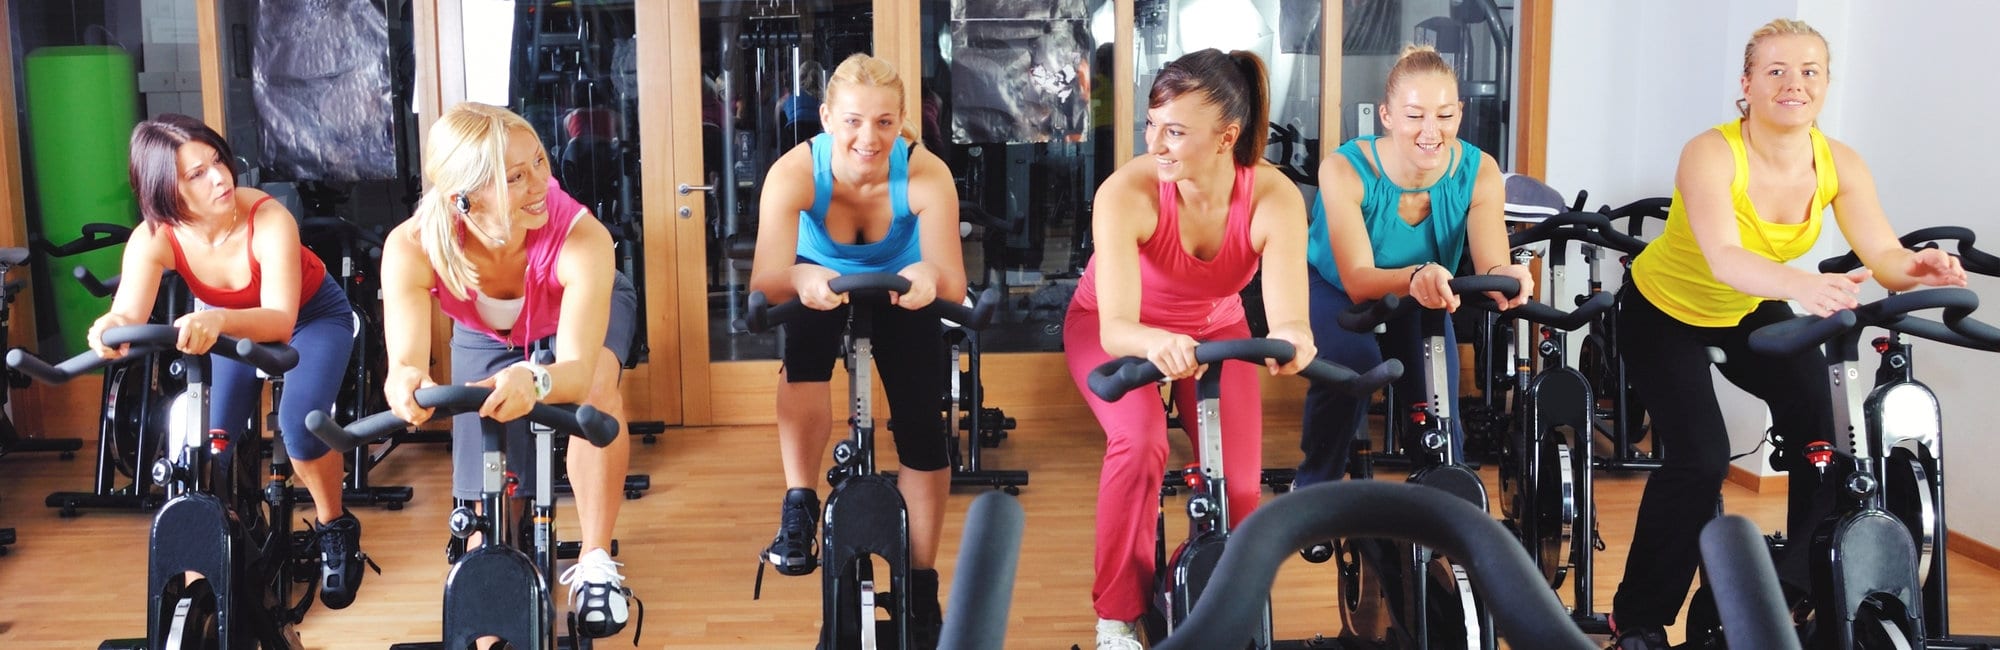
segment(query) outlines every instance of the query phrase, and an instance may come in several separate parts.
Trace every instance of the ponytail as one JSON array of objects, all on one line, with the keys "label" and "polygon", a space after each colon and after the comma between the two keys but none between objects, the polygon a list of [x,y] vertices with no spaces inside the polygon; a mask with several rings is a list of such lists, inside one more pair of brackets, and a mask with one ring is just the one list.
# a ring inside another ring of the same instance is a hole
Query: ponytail
[{"label": "ponytail", "polygon": [[1254,166],[1262,159],[1269,135],[1269,89],[1268,78],[1264,63],[1258,55],[1250,51],[1237,50],[1230,53],[1243,78],[1245,94],[1245,112],[1239,116],[1242,130],[1234,147],[1234,162],[1239,167]]}]

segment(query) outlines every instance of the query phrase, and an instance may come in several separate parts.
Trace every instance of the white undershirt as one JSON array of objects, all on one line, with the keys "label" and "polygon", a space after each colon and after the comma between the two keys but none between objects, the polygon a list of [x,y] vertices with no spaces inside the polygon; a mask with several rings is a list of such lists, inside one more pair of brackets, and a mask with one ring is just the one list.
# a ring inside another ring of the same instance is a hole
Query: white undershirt
[{"label": "white undershirt", "polygon": [[525,296],[509,299],[499,299],[490,297],[472,290],[475,307],[482,321],[490,328],[496,331],[511,330],[519,320],[524,308]]}]

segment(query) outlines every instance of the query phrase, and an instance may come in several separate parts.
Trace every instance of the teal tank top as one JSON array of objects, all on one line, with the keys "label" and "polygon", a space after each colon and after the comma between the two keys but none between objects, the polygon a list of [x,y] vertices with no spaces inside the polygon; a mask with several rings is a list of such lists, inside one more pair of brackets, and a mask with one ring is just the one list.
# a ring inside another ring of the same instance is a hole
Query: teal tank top
[{"label": "teal tank top", "polygon": [[[1460,153],[1447,165],[1448,172],[1432,185],[1422,188],[1402,188],[1376,169],[1360,149],[1364,142],[1374,155],[1376,136],[1364,136],[1340,145],[1336,153],[1346,157],[1359,176],[1363,187],[1361,210],[1377,268],[1400,268],[1432,261],[1456,273],[1466,250],[1468,212],[1481,159],[1480,149],[1460,139]],[[1344,290],[1331,249],[1323,199],[1316,197],[1310,209],[1308,263],[1323,279]],[[1416,225],[1407,224],[1398,213],[1399,197],[1407,192],[1428,192],[1431,202],[1431,214]]]},{"label": "teal tank top", "polygon": [[810,140],[814,164],[815,195],[812,209],[801,212],[796,253],[799,262],[824,266],[843,275],[870,272],[895,272],[922,260],[918,223],[907,203],[909,144],[900,138],[890,149],[889,175],[892,222],[890,229],[880,241],[861,244],[845,244],[834,241],[825,230],[825,218],[832,196],[834,181],[831,162],[832,142],[830,134],[821,133]]}]

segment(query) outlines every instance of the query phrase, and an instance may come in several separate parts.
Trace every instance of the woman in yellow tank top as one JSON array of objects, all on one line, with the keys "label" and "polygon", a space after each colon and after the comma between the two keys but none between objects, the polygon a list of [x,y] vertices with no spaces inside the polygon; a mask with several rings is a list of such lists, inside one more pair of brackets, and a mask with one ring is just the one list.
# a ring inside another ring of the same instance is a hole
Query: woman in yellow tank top
[{"label": "woman in yellow tank top", "polygon": [[[1620,295],[1621,346],[1634,386],[1650,413],[1657,444],[1668,447],[1665,465],[1650,476],[1639,507],[1632,548],[1612,610],[1618,650],[1667,648],[1664,626],[1674,623],[1698,563],[1698,530],[1713,516],[1729,460],[1728,436],[1708,368],[1768,403],[1781,441],[1773,462],[1782,470],[1808,440],[1825,436],[1831,427],[1830,396],[1823,378],[1826,362],[1817,351],[1790,358],[1763,357],[1747,349],[1750,331],[1794,316],[1786,300],[1817,316],[1856,306],[1860,284],[1871,278],[1891,290],[1966,283],[1956,259],[1936,249],[1913,253],[1900,247],[1879,203],[1870,172],[1858,153],[1815,128],[1828,85],[1829,59],[1825,39],[1803,22],[1778,18],[1755,32],[1745,49],[1740,118],[1695,136],[1681,152],[1667,228],[1632,264],[1632,278]],[[1813,248],[1829,205],[1846,239],[1867,266],[1850,274],[1824,274],[1784,264]],[[1791,473],[1788,534],[1801,540],[1816,519],[1812,512],[1817,481],[1810,471]],[[1804,577],[1802,563],[1786,561],[1780,572],[1789,580]],[[1721,347],[1727,360],[1712,363],[1707,347]]]}]

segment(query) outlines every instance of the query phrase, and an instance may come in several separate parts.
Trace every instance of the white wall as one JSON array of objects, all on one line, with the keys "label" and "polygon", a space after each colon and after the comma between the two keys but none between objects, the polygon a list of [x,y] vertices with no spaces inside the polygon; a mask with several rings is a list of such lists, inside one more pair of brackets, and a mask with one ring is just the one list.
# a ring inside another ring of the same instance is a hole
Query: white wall
[{"label": "white wall", "polygon": [[[1564,193],[1589,189],[1592,206],[1670,194],[1678,150],[1697,132],[1735,116],[1744,41],[1756,27],[1780,15],[1807,20],[1829,38],[1832,82],[1821,128],[1852,146],[1870,163],[1885,211],[1899,233],[1930,225],[1962,225],[1986,231],[2000,248],[2000,230],[1991,227],[2000,208],[1980,201],[2000,170],[2000,133],[1977,117],[2000,102],[2000,90],[1976,71],[1992,55],[1982,46],[2000,20],[2000,4],[1974,0],[1937,0],[1919,5],[1833,0],[1686,0],[1670,3],[1570,2],[1555,6],[1551,47],[1547,182]],[[2000,544],[2000,511],[1978,495],[2000,493],[2000,473],[1985,469],[1983,459],[2000,457],[2000,439],[1977,424],[2000,421],[2000,403],[1978,388],[2000,374],[2000,357],[1919,344],[1920,377],[1940,394],[1947,430],[1950,517],[1954,529],[1990,544]],[[1754,447],[1768,421],[1760,403],[1718,379],[1718,389],[1736,451]],[[1803,266],[1849,248],[1831,227],[1817,249],[1796,263]],[[1975,279],[1973,288],[2000,302],[2000,281]],[[1748,469],[1769,473],[1759,455],[1739,461]],[[1987,320],[2000,320],[2000,308],[1993,308]]]}]

